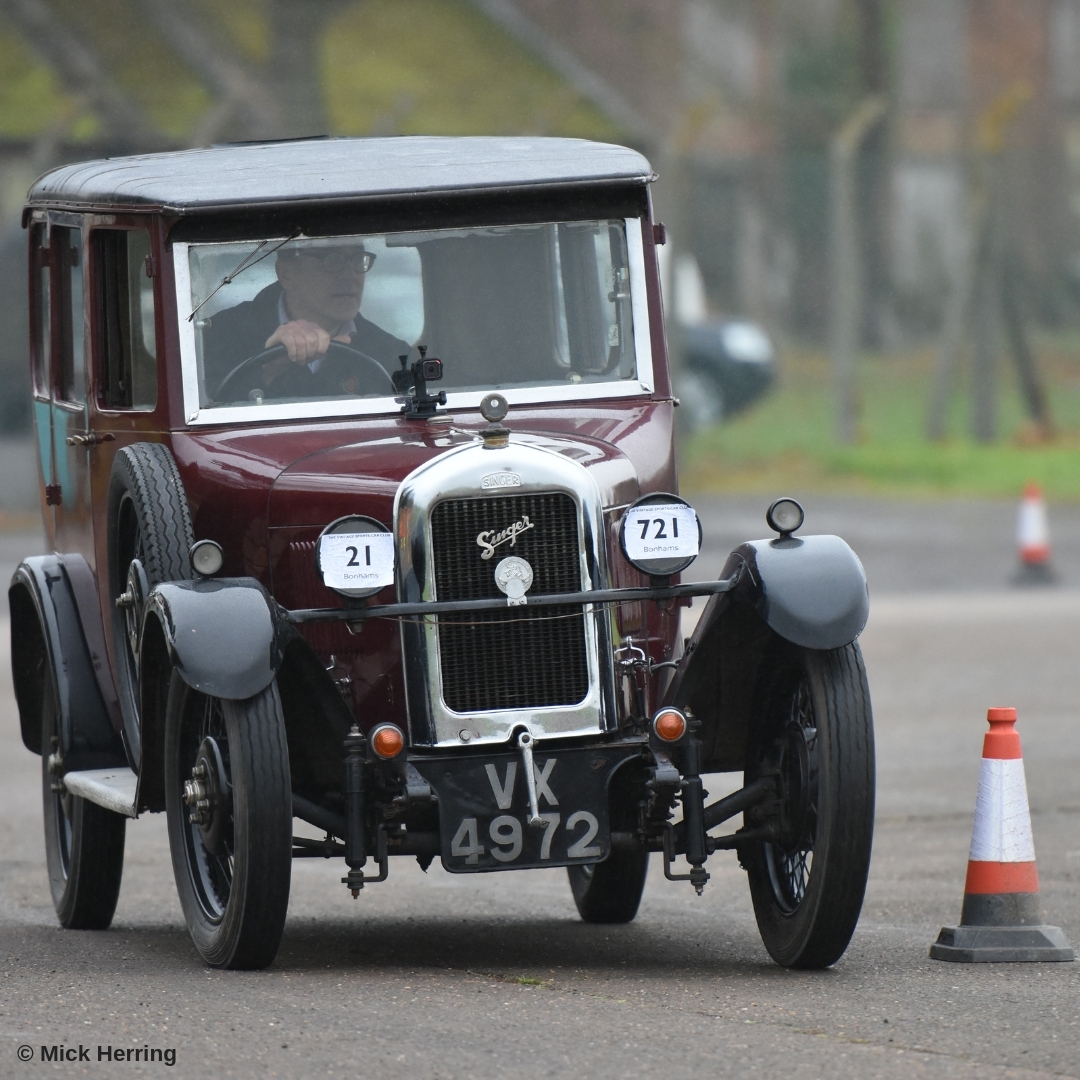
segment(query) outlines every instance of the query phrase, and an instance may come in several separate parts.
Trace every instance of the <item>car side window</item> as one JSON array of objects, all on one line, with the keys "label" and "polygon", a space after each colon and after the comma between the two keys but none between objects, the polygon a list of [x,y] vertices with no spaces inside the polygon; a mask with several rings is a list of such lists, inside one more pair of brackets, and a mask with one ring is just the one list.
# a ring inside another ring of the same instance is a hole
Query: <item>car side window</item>
[{"label": "car side window", "polygon": [[32,249],[33,276],[32,281],[32,377],[34,395],[40,399],[48,400],[51,395],[51,313],[50,250],[45,245],[46,234],[44,225],[35,225],[33,234]]},{"label": "car side window", "polygon": [[151,242],[148,232],[136,230],[95,230],[93,237],[95,268],[97,321],[101,362],[99,392],[102,407],[112,409],[153,409],[157,402],[157,356],[153,281],[146,273],[147,258],[151,255]]},{"label": "car side window", "polygon": [[85,403],[86,381],[85,366],[82,238],[79,229],[60,226],[52,226],[50,247],[51,258],[59,261],[59,286],[55,307],[50,303],[54,319],[58,314],[60,319],[59,391],[62,400],[78,404]]}]

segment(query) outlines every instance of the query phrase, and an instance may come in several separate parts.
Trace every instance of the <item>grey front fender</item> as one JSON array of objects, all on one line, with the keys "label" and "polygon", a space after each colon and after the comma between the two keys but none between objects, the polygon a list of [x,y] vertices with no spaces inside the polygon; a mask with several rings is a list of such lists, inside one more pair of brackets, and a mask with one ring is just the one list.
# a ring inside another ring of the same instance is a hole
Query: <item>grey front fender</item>
[{"label": "grey front fender", "polygon": [[740,546],[731,554],[725,576],[741,561],[744,567],[741,593],[777,634],[796,645],[823,650],[839,648],[855,640],[864,628],[869,614],[869,600],[866,578],[861,562],[846,542],[836,535],[813,535],[804,537],[751,541]]},{"label": "grey front fender", "polygon": [[756,719],[758,689],[781,651],[795,647],[827,650],[844,647],[856,639],[867,621],[869,606],[865,575],[857,556],[841,538],[827,535],[749,542],[732,551],[722,576],[740,575],[735,588],[710,599],[663,696],[663,703],[691,709],[701,723],[707,771],[729,771],[743,768],[748,737]]},{"label": "grey front fender", "polygon": [[207,695],[229,699],[244,699],[255,695],[271,683],[281,663],[286,646],[296,633],[262,585],[252,578],[182,581],[159,584],[147,598],[142,637],[147,640],[150,619],[159,626],[171,663],[188,685]]}]

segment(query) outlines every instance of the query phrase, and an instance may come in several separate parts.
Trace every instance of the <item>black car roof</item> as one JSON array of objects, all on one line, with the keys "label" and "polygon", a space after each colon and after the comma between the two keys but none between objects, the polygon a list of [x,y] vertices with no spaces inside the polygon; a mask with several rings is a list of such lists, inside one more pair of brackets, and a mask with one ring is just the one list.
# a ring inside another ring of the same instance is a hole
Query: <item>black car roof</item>
[{"label": "black car roof", "polygon": [[589,182],[644,182],[652,178],[651,166],[641,154],[625,147],[576,139],[529,137],[407,137],[318,139],[225,146],[88,161],[64,166],[45,174],[34,183],[28,195],[28,206],[163,208],[180,214],[256,204],[335,201],[366,196],[460,191],[479,188],[508,189]]}]

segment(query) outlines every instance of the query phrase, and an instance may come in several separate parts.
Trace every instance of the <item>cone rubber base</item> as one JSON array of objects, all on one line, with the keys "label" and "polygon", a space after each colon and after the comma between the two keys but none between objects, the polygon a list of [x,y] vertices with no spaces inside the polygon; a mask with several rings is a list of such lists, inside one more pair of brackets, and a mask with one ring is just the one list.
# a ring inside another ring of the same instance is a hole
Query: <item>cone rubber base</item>
[{"label": "cone rubber base", "polygon": [[1012,583],[1016,586],[1033,586],[1052,585],[1057,583],[1057,575],[1048,563],[1025,563],[1021,562],[1012,579]]},{"label": "cone rubber base", "polygon": [[1046,925],[1010,926],[962,926],[941,928],[937,941],[930,947],[929,957],[938,960],[965,963],[988,963],[1074,961],[1076,956],[1060,928]]}]

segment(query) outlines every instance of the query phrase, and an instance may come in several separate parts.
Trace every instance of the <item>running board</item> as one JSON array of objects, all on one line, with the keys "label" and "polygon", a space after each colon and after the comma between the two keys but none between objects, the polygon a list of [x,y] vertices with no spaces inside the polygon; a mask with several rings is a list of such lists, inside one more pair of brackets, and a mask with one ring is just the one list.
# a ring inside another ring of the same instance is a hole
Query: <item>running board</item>
[{"label": "running board", "polygon": [[62,779],[68,792],[116,813],[133,818],[137,817],[136,804],[138,777],[129,767],[111,768],[67,772]]}]

